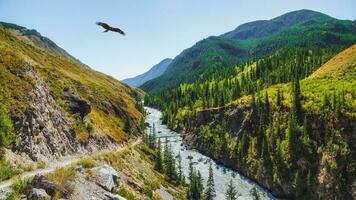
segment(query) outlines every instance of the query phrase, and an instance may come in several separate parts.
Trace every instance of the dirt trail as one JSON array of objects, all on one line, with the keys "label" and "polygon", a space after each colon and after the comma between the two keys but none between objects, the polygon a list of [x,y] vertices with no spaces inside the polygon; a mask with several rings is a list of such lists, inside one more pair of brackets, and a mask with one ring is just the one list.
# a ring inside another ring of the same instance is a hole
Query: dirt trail
[{"label": "dirt trail", "polygon": [[[74,155],[63,157],[53,162],[44,168],[42,169],[38,169],[31,171],[25,172],[18,176],[21,180],[23,180],[27,178],[32,177],[38,174],[40,175],[44,175],[53,172],[58,168],[67,167],[79,161],[83,158],[88,157],[92,157],[103,153],[114,152],[115,150],[116,149],[112,149],[108,150],[102,150],[90,155],[85,154],[81,155]],[[14,179],[10,179],[0,183],[0,199],[2,199],[2,196],[8,192],[11,191],[11,187],[14,182]],[[116,150],[116,152],[122,151],[130,147],[131,147],[135,146],[141,142],[140,138],[134,142],[124,146],[118,147]]]}]

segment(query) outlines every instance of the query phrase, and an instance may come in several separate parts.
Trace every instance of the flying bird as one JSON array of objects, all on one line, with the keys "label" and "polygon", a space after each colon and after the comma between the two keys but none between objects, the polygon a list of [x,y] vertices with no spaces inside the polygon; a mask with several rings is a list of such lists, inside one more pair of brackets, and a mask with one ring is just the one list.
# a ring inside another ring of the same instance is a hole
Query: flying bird
[{"label": "flying bird", "polygon": [[121,29],[112,27],[109,25],[105,23],[101,22],[96,22],[97,25],[102,27],[106,30],[103,31],[106,32],[111,31],[116,32],[120,34],[125,35],[125,31],[124,33]]}]

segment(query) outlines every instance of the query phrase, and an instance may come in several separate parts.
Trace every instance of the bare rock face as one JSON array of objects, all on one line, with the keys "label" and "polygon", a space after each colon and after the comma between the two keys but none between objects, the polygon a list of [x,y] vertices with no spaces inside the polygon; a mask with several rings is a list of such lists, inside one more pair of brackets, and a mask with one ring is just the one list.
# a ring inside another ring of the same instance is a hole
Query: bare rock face
[{"label": "bare rock face", "polygon": [[27,199],[30,200],[50,200],[51,198],[46,192],[44,189],[40,189],[35,188],[31,189],[31,190],[27,196]]},{"label": "bare rock face", "polygon": [[93,175],[92,176],[93,180],[99,185],[108,191],[112,191],[115,186],[117,182],[118,172],[110,166],[108,165],[103,165],[105,166],[96,167],[91,170]]},{"label": "bare rock face", "polygon": [[33,179],[29,184],[26,193],[27,199],[32,200],[47,200],[51,199],[55,196],[56,192],[59,192],[66,197],[69,196],[69,192],[64,189],[60,189],[60,187],[54,183],[46,179],[46,177],[42,175],[36,175]]},{"label": "bare rock face", "polygon": [[54,98],[51,94],[50,90],[46,83],[39,77],[35,69],[27,64],[22,66],[24,72],[34,81],[34,87],[32,91],[29,91],[28,98],[28,107],[24,114],[17,119],[14,126],[18,135],[13,150],[18,154],[27,154],[33,161],[42,160],[46,161],[58,157],[76,152],[78,149],[79,143],[76,141],[75,134],[71,129],[71,121],[57,104]]},{"label": "bare rock face", "polygon": [[71,91],[68,90],[63,92],[64,97],[67,104],[72,114],[79,115],[81,118],[82,119],[88,114],[91,112],[91,106],[86,101],[82,99],[77,95]]},{"label": "bare rock face", "polygon": [[45,177],[41,175],[36,175],[30,183],[28,187],[28,190],[31,191],[27,193],[30,194],[33,189],[43,189],[46,193],[47,194],[51,196],[54,196],[56,191],[60,188],[55,184],[47,180],[46,177]]}]

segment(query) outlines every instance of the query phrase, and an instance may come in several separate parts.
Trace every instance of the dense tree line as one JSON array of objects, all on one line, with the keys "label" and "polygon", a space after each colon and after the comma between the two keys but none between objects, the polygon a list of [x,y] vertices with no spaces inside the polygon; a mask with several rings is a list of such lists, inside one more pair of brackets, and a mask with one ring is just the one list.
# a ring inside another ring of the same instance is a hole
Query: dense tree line
[{"label": "dense tree line", "polygon": [[176,123],[187,123],[187,121],[179,121],[177,115],[181,109],[196,110],[223,106],[247,94],[253,94],[271,85],[289,82],[296,78],[300,79],[309,75],[339,51],[338,49],[318,48],[304,49],[306,48],[287,48],[278,51],[272,55],[262,59],[252,60],[236,67],[234,71],[232,72],[223,79],[210,80],[205,82],[199,82],[191,84],[181,84],[178,88],[164,91],[155,95],[146,96],[145,101],[148,105],[161,108],[163,112],[165,122],[172,127],[179,125]]},{"label": "dense tree line", "polygon": [[[252,111],[249,129],[245,129],[238,137],[232,134],[224,120],[212,125],[203,125],[199,128],[199,132],[196,136],[200,146],[206,153],[228,165],[245,171],[246,175],[259,179],[269,180],[277,187],[286,182],[292,186],[292,194],[294,198],[303,198],[314,199],[318,198],[315,192],[318,181],[319,166],[323,167],[327,172],[333,174],[335,181],[331,182],[336,199],[348,198],[347,186],[350,182],[349,176],[353,173],[351,167],[354,162],[348,163],[347,158],[353,154],[348,143],[342,135],[342,131],[336,128],[343,116],[342,112],[348,104],[345,100],[346,96],[353,95],[336,89],[331,92],[327,92],[319,99],[322,103],[318,116],[303,110],[302,103],[304,96],[300,88],[299,75],[295,75],[291,83],[289,91],[276,90],[272,93],[257,91],[252,94],[248,109]],[[177,127],[177,120],[182,128],[189,127],[190,115],[179,118],[172,114],[172,118],[166,117],[167,123]],[[162,107],[167,110],[175,110],[183,109],[179,106],[175,107],[173,103],[170,107]]]}]

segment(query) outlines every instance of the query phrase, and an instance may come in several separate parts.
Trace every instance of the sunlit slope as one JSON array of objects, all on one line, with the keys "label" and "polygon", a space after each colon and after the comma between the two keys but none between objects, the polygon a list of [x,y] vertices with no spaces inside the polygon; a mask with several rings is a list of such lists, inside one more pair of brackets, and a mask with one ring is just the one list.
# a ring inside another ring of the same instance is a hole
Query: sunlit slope
[{"label": "sunlit slope", "polygon": [[23,71],[23,66],[30,65],[51,89],[51,93],[55,98],[57,103],[75,122],[73,126],[76,133],[80,133],[87,132],[83,122],[68,113],[68,108],[64,100],[63,91],[71,91],[86,101],[91,105],[91,111],[86,120],[90,122],[95,134],[102,135],[108,135],[115,140],[120,140],[126,136],[123,130],[125,121],[130,117],[137,131],[138,125],[141,115],[135,106],[135,97],[139,95],[137,91],[131,88],[111,77],[91,69],[72,59],[68,59],[54,53],[45,51],[26,43],[21,40],[11,32],[0,26],[0,75],[1,95],[9,110],[12,118],[20,117],[24,113],[28,107],[28,95],[34,87],[34,81]]},{"label": "sunlit slope", "polygon": [[339,54],[326,63],[312,74],[309,78],[333,77],[336,78],[341,79],[346,78],[343,76],[351,76],[355,77],[356,69],[355,70],[356,64],[356,45],[354,45]]}]

